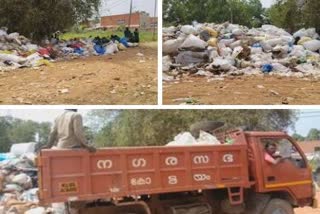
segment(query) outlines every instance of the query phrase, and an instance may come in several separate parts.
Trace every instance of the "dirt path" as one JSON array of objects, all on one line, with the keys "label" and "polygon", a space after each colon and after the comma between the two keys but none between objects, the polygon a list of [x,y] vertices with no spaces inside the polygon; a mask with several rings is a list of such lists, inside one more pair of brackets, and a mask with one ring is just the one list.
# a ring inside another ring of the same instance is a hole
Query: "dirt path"
[{"label": "dirt path", "polygon": [[186,77],[179,81],[169,82],[164,83],[163,93],[164,104],[179,104],[184,103],[187,99],[189,103],[197,104],[222,105],[271,105],[278,104],[305,105],[320,104],[320,81],[309,79],[303,79],[271,76],[265,77],[246,77],[242,76],[240,77],[229,77],[223,80],[216,80],[208,81],[208,79],[204,77]]},{"label": "dirt path", "polygon": [[[51,104],[55,105],[60,104],[68,104],[81,105],[90,104],[109,105],[120,104],[124,105],[131,104],[157,104],[157,42],[143,44],[137,48],[128,49],[113,56],[95,56],[67,61],[53,63],[52,66],[46,66],[36,69],[32,68],[24,69],[20,69],[8,72],[0,73],[0,104]],[[144,56],[137,56],[138,52],[144,54]]]},{"label": "dirt path", "polygon": [[[319,214],[320,212],[320,208],[315,209],[309,208],[298,208],[300,209],[295,209],[295,214]],[[320,192],[318,192],[317,195],[318,203],[320,203]]]}]

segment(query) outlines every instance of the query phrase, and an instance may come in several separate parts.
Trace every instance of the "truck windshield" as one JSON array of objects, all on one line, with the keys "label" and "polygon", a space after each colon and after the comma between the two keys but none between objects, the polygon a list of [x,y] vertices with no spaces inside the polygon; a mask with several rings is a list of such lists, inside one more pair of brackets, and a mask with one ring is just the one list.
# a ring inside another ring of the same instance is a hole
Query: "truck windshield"
[{"label": "truck windshield", "polygon": [[[284,160],[288,160],[297,167],[300,168],[306,168],[307,166],[304,160],[292,142],[285,138],[265,138],[261,139],[261,141],[265,150],[264,152],[269,154],[271,157],[276,158],[280,158]],[[271,145],[271,150],[270,148]]]}]

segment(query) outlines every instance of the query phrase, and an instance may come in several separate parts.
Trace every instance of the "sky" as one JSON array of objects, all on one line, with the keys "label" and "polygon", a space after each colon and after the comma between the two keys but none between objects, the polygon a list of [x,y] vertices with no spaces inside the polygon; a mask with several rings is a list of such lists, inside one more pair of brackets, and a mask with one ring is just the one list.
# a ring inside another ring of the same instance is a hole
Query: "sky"
[{"label": "sky", "polygon": [[[296,126],[295,128],[297,133],[303,136],[306,136],[308,133],[310,129],[315,128],[320,129],[320,109],[316,110],[305,110],[301,111],[298,121],[296,122]],[[292,130],[288,133],[292,133],[293,132]]]},{"label": "sky", "polygon": [[[65,111],[62,109],[58,110],[60,109],[51,110],[53,109],[48,110],[30,109],[26,110],[0,110],[0,116],[11,116],[17,118],[19,118],[25,120],[32,120],[38,122],[49,122],[53,123],[56,117]],[[89,110],[79,110],[79,113],[83,114],[81,115],[85,115],[87,114]]]},{"label": "sky", "polygon": [[262,2],[263,6],[263,7],[268,8],[276,1],[274,0],[259,0]]},{"label": "sky", "polygon": [[[102,5],[100,11],[100,15],[102,16],[113,15],[129,13],[130,9],[130,0],[102,0]],[[150,14],[153,18],[154,14],[155,4],[156,0],[132,0],[133,1],[133,11],[137,11],[137,10],[141,11],[145,11]],[[268,8],[276,1],[274,0],[260,0],[262,3],[264,7]],[[158,4],[162,1],[158,0]],[[156,16],[158,15],[158,11],[157,10]]]},{"label": "sky", "polygon": [[[102,0],[102,6],[100,12],[100,16],[113,15],[129,13],[130,9],[130,0]],[[156,0],[133,0],[133,11],[144,11],[150,14],[151,18],[152,17],[154,16],[155,2]],[[162,1],[158,0],[158,3]]]},{"label": "sky", "polygon": [[[27,120],[32,120],[38,122],[54,122],[54,119],[65,110],[62,109],[58,110],[33,110],[29,109],[31,110],[0,110],[0,116],[5,116],[7,115]],[[304,110],[300,111],[299,116],[299,118],[295,125],[295,129],[297,133],[301,134],[302,136],[306,136],[311,128],[315,128],[320,129],[320,109],[318,110]],[[86,120],[85,115],[90,111],[88,110],[79,110],[79,114],[80,113],[85,116],[84,117],[84,122],[86,125]],[[294,130],[288,130],[289,133],[292,134],[294,133]]]}]

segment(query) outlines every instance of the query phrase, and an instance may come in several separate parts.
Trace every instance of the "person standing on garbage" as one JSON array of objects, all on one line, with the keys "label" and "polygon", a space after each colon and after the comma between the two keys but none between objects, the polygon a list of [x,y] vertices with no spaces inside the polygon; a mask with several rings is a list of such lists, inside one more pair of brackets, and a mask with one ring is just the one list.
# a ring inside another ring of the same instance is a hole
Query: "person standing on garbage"
[{"label": "person standing on garbage", "polygon": [[52,148],[55,144],[57,148],[62,149],[76,149],[85,148],[90,152],[94,152],[96,151],[95,147],[88,145],[84,132],[84,129],[82,121],[82,116],[78,113],[76,109],[71,109],[66,111],[56,118],[49,137],[48,144],[45,148]]}]

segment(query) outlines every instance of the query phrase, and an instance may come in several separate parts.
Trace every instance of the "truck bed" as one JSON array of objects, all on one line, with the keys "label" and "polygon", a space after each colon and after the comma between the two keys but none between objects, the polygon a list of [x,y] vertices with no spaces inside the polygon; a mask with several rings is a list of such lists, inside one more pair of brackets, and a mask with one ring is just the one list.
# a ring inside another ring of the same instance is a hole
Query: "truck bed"
[{"label": "truck bed", "polygon": [[235,145],[194,146],[174,147],[152,147],[120,148],[100,149],[94,154],[81,150],[42,150],[38,157],[39,181],[39,196],[42,203],[64,202],[68,201],[106,199],[116,198],[130,196],[149,195],[161,193],[165,193],[211,189],[234,187],[249,187],[248,165],[247,154],[247,146],[242,144]]}]

